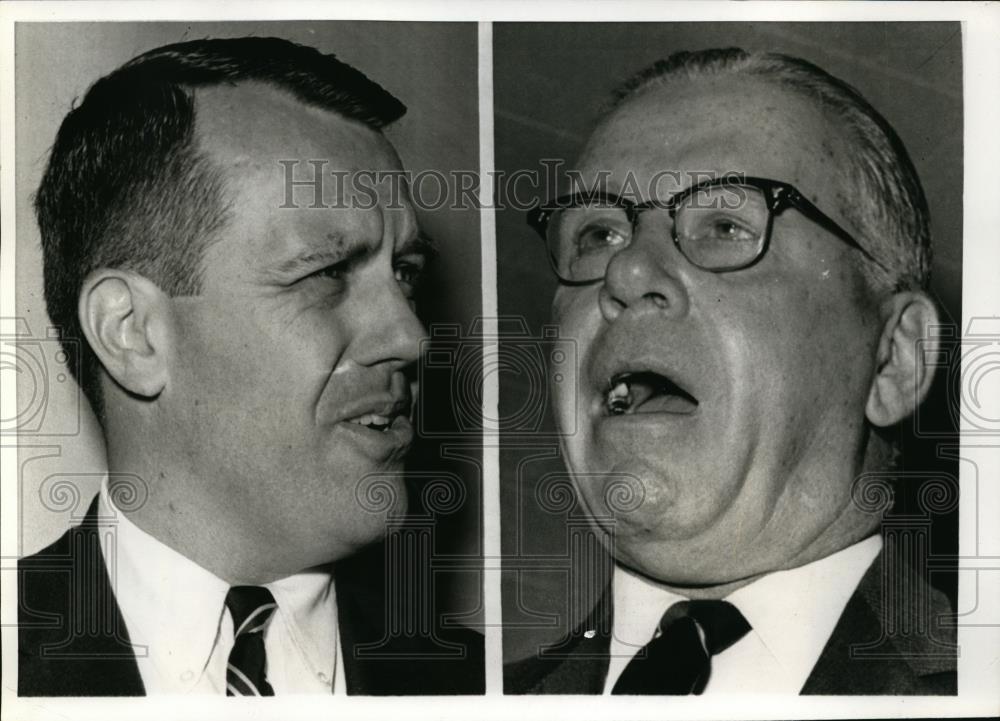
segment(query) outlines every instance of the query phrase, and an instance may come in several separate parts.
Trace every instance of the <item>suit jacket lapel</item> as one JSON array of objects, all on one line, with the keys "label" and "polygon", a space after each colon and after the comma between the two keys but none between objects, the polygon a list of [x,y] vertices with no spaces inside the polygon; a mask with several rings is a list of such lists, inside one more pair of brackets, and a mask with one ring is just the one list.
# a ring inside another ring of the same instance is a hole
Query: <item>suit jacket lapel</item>
[{"label": "suit jacket lapel", "polygon": [[542,648],[532,657],[506,665],[504,675],[505,694],[602,694],[608,670],[613,612],[610,585],[587,619],[559,644]]},{"label": "suit jacket lapel", "polygon": [[[387,596],[386,573],[391,572],[404,576],[419,573],[416,569],[386,568],[384,545],[377,544],[364,551],[337,563],[334,571],[337,599],[339,636],[342,643],[346,688],[349,695],[479,694],[484,692],[483,640],[479,634],[467,629],[442,628],[438,622],[432,596],[409,602]],[[390,618],[390,613],[398,613],[402,602],[414,625]],[[391,592],[399,594],[398,585]]]},{"label": "suit jacket lapel", "polygon": [[374,643],[380,639],[383,624],[378,623],[378,615],[382,610],[382,602],[367,584],[358,582],[355,570],[350,562],[342,562],[335,565],[334,578],[336,591],[338,622],[338,638],[341,645],[344,664],[345,684],[348,695],[361,695],[373,693],[373,687],[379,684],[379,673],[373,673],[370,664],[358,658],[355,650],[356,646]]},{"label": "suit jacket lapel", "polygon": [[[952,613],[945,595],[931,587],[903,562],[886,563],[884,552],[875,559],[852,596],[801,692],[805,695],[954,694],[956,690],[954,628],[938,622]],[[517,694],[602,694],[609,662],[610,634],[600,629],[610,629],[612,614],[611,593],[605,593],[605,600],[586,622],[557,647],[546,647],[533,657],[509,664],[505,670],[505,692]],[[889,620],[900,623],[903,613],[927,631],[888,636],[885,632]],[[886,589],[899,594],[898,598],[887,598]]]},{"label": "suit jacket lapel", "polygon": [[[803,695],[955,694],[956,690],[954,628],[939,622],[953,612],[945,595],[933,588],[902,560],[889,558],[884,551],[875,559],[849,601],[820,657],[801,691]],[[889,635],[887,628],[895,628],[897,633]]]},{"label": "suit jacket lapel", "polygon": [[107,527],[100,524],[95,496],[82,523],[69,531],[49,547],[19,562],[19,694],[26,696],[115,696],[144,695],[144,689],[126,627],[114,595],[101,549]]},{"label": "suit jacket lapel", "polygon": [[510,664],[505,671],[505,693],[516,694],[602,694],[609,664],[610,635],[598,634],[589,639],[581,634],[572,636],[561,646],[561,650],[554,653],[547,649],[542,649],[537,656]]}]

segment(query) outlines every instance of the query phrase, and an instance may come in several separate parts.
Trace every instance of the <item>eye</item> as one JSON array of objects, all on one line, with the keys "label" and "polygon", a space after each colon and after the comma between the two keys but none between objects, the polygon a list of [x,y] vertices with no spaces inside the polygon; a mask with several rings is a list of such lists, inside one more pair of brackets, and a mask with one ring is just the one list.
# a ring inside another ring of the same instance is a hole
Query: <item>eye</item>
[{"label": "eye", "polygon": [[735,217],[724,215],[716,215],[703,224],[699,236],[701,241],[716,242],[749,243],[755,243],[761,232]]},{"label": "eye", "polygon": [[406,297],[412,299],[416,292],[424,276],[426,262],[424,258],[416,256],[397,259],[394,264],[394,275],[396,280]]},{"label": "eye", "polygon": [[335,280],[342,280],[345,274],[345,269],[342,264],[338,263],[339,264],[330,265],[315,272],[309,277],[325,278]]},{"label": "eye", "polygon": [[325,297],[339,297],[347,286],[347,278],[350,270],[348,262],[339,262],[327,266],[315,271],[301,279],[302,287],[311,293],[318,293]]},{"label": "eye", "polygon": [[619,247],[628,243],[630,234],[621,228],[605,223],[592,223],[585,226],[578,232],[576,240],[576,250],[578,254],[583,255],[594,253],[598,253]]}]

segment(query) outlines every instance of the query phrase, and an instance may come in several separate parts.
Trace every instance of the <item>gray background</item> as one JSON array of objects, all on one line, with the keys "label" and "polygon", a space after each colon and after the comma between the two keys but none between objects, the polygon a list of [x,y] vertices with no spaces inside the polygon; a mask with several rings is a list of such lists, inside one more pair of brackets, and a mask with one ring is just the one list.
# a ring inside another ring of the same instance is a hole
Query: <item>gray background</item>
[{"label": "gray background", "polygon": [[[60,382],[53,363],[55,341],[44,340],[48,323],[42,295],[40,241],[30,202],[61,119],[93,81],[141,52],[163,44],[202,37],[272,35],[311,45],[354,65],[406,103],[410,111],[387,132],[409,170],[479,170],[476,24],[465,23],[313,22],[138,23],[18,23],[15,30],[16,178],[16,299],[18,316],[26,320],[33,337],[44,339],[35,349],[46,348],[50,372],[48,379],[19,374],[19,412],[30,413],[38,432],[20,437],[20,553],[30,554],[56,538],[70,523],[74,511],[43,506],[40,497],[44,480],[58,475],[71,479],[80,489],[82,514],[106,467],[103,443],[89,408],[72,380]],[[426,323],[459,323],[465,330],[481,310],[479,216],[475,210],[456,211],[445,209],[420,213],[423,229],[439,242],[441,254],[430,280],[423,311]],[[443,549],[466,554],[480,553],[479,517],[482,455],[478,443],[463,448],[461,460],[440,460],[440,438],[417,444],[417,462],[425,469],[457,473],[469,490],[465,509],[445,519]],[[455,574],[450,583],[448,609],[467,610],[479,608],[479,574]],[[448,387],[425,388],[426,398],[448,393]]]},{"label": "gray background", "polygon": [[[519,168],[539,168],[540,158],[574,160],[610,92],[630,75],[675,51],[734,46],[799,56],[854,85],[896,129],[915,163],[929,201],[934,239],[933,291],[940,301],[945,321],[957,323],[961,317],[961,296],[963,147],[961,27],[959,23],[760,23],[497,23],[493,25],[496,167],[507,174]],[[527,558],[565,550],[567,515],[541,509],[535,499],[536,482],[546,474],[563,469],[556,445],[508,437],[501,449],[501,481],[504,553]],[[498,263],[498,301],[500,313],[522,320],[533,337],[548,320],[549,304],[555,285],[540,240],[525,224],[525,212],[510,209],[497,211]],[[567,632],[567,575],[563,570],[513,572],[504,573],[505,658],[511,660],[529,655],[537,644],[553,640]],[[536,377],[513,370],[501,375],[501,418],[512,418],[540,397]],[[950,431],[945,388],[938,382],[927,406],[946,436]],[[908,449],[913,468],[934,466],[934,442]],[[950,549],[958,517],[939,519],[938,548]],[[546,412],[541,430],[552,431],[551,419]],[[545,622],[530,612],[555,614]]]}]

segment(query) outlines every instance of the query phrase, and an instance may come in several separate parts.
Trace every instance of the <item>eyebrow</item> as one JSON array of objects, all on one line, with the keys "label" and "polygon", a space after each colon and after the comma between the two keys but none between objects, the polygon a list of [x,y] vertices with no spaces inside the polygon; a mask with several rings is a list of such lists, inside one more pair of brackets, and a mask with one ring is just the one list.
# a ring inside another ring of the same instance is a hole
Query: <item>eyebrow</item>
[{"label": "eyebrow", "polygon": [[439,255],[438,243],[431,237],[420,231],[409,240],[402,244],[393,254],[394,257],[416,254],[424,255],[428,258],[432,258]]},{"label": "eyebrow", "polygon": [[339,263],[349,263],[363,256],[372,250],[372,244],[362,240],[349,241],[345,236],[337,234],[330,234],[326,238],[339,241],[338,248],[307,249],[303,252],[280,263],[274,268],[274,272],[282,276],[293,275],[297,273]]},{"label": "eyebrow", "polygon": [[[327,248],[307,250],[278,264],[272,272],[278,276],[284,278],[331,265],[356,261],[372,251],[372,244],[363,240],[349,241],[343,235],[331,234],[328,238],[343,241],[337,250]],[[438,255],[437,243],[428,235],[419,232],[393,253],[394,258],[409,255],[420,254],[430,259]]]}]

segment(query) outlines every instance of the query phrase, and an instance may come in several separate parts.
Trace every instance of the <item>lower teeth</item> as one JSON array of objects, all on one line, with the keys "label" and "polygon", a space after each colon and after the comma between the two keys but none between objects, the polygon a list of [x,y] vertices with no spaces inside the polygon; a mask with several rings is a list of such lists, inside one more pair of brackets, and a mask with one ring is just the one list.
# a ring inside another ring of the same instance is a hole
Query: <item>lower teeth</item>
[{"label": "lower teeth", "polygon": [[618,383],[608,394],[606,405],[610,414],[615,415],[621,415],[626,413],[632,404],[632,395],[627,386],[623,383]]},{"label": "lower teeth", "polygon": [[609,412],[613,415],[620,415],[625,414],[628,409],[629,405],[626,400],[617,400],[609,404]]}]

